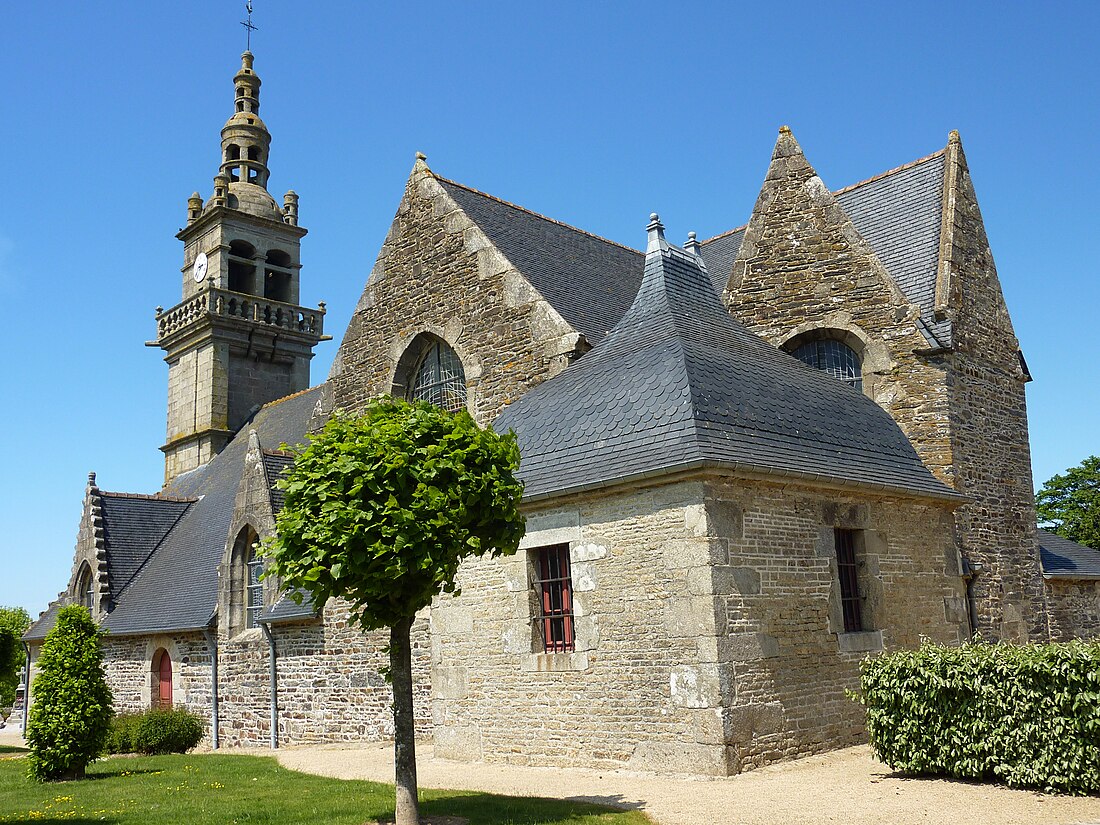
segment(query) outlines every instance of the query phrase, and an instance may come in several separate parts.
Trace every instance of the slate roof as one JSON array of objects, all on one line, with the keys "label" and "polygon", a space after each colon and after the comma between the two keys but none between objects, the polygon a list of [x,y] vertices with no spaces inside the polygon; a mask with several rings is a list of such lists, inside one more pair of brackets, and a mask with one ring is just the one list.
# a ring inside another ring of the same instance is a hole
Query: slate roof
[{"label": "slate roof", "polygon": [[651,223],[651,251],[646,255],[642,285],[631,307],[610,334],[582,358],[507,407],[495,421],[494,429],[516,431],[522,458],[520,470],[528,500],[677,470],[711,466],[910,492],[935,498],[958,499],[958,495],[933,477],[890,416],[865,395],[775,349],[730,317],[698,259],[656,237],[659,230]]},{"label": "slate roof", "polygon": [[21,638],[25,641],[36,641],[44,639],[48,633],[52,630],[56,623],[57,615],[62,605],[58,599],[50,603],[47,609],[30,626]]},{"label": "slate roof", "polygon": [[302,603],[298,604],[288,595],[283,595],[276,604],[263,610],[259,618],[260,623],[273,624],[316,618],[320,611],[315,607],[309,594],[303,591],[298,591],[302,596]]},{"label": "slate roof", "polygon": [[436,176],[439,183],[464,212],[569,324],[594,344],[603,338],[629,308],[640,282],[643,255],[636,251],[535,213],[452,181]]},{"label": "slate roof", "polygon": [[223,556],[248,443],[247,429],[256,429],[262,444],[295,444],[303,441],[321,386],[265,405],[257,414],[248,428],[239,432],[221,453],[204,466],[177,478],[165,492],[177,496],[199,499],[179,520],[147,562],[117,598],[117,606],[102,623],[110,632],[119,635],[199,629],[209,625],[217,603],[217,568]]},{"label": "slate roof", "polygon": [[169,499],[120,493],[100,492],[100,503],[104,526],[104,537],[107,549],[107,567],[111,598],[115,600],[135,574],[190,506],[194,500]]},{"label": "slate roof", "polygon": [[276,486],[277,481],[285,469],[293,463],[294,459],[291,454],[279,451],[272,451],[264,450],[263,455],[265,473],[269,483],[270,497],[273,513],[277,515],[282,509],[285,497],[283,491]]},{"label": "slate roof", "polygon": [[[933,346],[949,346],[951,342],[950,321],[937,321],[933,318],[943,202],[944,155],[942,151],[833,193],[836,199],[906,297],[921,308],[922,332]],[[742,226],[703,242],[700,250],[718,293],[724,291],[746,229]]]},{"label": "slate roof", "polygon": [[1077,543],[1050,532],[1040,529],[1038,533],[1043,574],[1046,578],[1075,579],[1100,579],[1100,551]]}]

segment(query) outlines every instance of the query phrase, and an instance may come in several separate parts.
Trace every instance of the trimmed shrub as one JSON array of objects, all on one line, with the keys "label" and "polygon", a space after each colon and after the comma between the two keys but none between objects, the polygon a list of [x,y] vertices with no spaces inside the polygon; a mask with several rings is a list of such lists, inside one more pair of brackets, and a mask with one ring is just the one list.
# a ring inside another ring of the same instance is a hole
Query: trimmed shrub
[{"label": "trimmed shrub", "polygon": [[141,753],[150,755],[187,752],[198,744],[203,734],[203,721],[199,716],[184,708],[153,709],[138,713],[119,715],[112,722],[108,748],[109,753]]},{"label": "trimmed shrub", "polygon": [[879,759],[897,771],[999,781],[1007,785],[1078,794],[1100,792],[1100,643],[1079,641],[1062,644],[1019,645],[977,643],[954,647],[924,643],[918,650],[898,651],[862,661],[860,701],[867,707],[867,725],[872,748]]},{"label": "trimmed shrub", "polygon": [[33,702],[29,711],[26,739],[30,752],[28,760],[32,776],[43,781],[82,778],[87,765],[104,753],[112,711],[112,695],[104,677],[99,631],[86,608],[72,605],[59,610],[54,628],[44,640],[37,664],[39,671],[32,688]]},{"label": "trimmed shrub", "polygon": [[143,716],[143,713],[125,713],[114,716],[111,721],[109,734],[105,751],[110,754],[120,754],[137,752],[134,743],[137,726]]}]

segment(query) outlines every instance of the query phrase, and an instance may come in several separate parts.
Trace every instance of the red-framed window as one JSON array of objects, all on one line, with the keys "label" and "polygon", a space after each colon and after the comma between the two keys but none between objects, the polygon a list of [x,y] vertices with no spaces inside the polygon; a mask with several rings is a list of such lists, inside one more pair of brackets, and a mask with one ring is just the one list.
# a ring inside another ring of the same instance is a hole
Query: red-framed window
[{"label": "red-framed window", "polygon": [[844,626],[845,632],[858,632],[863,630],[862,613],[862,602],[859,592],[859,584],[858,567],[855,549],[855,534],[853,530],[835,529],[835,542]]},{"label": "red-framed window", "polygon": [[535,618],[543,640],[543,651],[548,653],[569,652],[575,650],[573,601],[569,545],[556,545],[537,549],[535,553],[536,592],[539,598],[539,615]]}]

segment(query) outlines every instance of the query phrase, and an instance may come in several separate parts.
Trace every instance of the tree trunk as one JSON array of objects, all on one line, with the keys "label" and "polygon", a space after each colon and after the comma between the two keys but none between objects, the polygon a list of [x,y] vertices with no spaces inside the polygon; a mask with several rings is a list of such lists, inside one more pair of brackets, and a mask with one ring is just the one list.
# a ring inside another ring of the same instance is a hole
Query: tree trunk
[{"label": "tree trunk", "polygon": [[402,619],[390,629],[390,666],[394,702],[396,803],[395,825],[419,825],[418,796],[416,765],[410,633],[413,619]]}]

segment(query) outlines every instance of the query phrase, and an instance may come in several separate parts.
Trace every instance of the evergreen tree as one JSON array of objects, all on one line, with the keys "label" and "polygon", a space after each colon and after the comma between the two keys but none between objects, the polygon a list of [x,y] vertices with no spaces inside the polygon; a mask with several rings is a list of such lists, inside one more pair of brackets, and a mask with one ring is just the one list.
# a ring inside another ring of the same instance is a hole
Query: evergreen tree
[{"label": "evergreen tree", "polygon": [[1079,464],[1046,481],[1036,497],[1036,509],[1040,524],[1063,537],[1092,548],[1100,549],[1100,457],[1090,456]]},{"label": "evergreen tree", "polygon": [[104,676],[99,630],[85,607],[70,605],[60,610],[54,627],[44,640],[37,664],[38,672],[32,687],[32,702],[25,736],[30,752],[30,774],[41,781],[78,779],[83,777],[87,765],[100,756],[105,750],[112,713],[112,696]]}]

